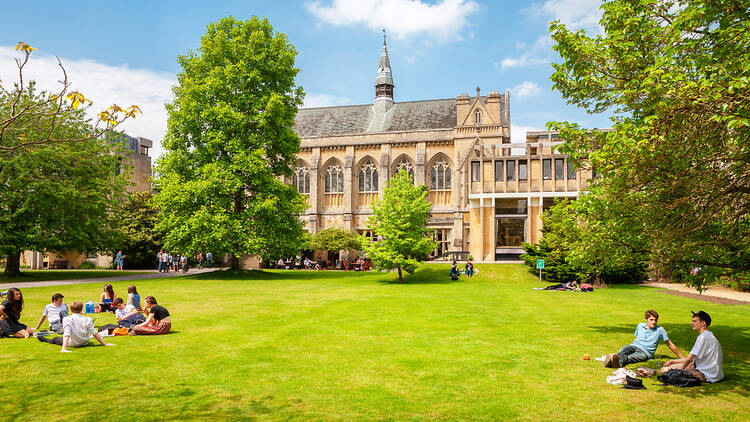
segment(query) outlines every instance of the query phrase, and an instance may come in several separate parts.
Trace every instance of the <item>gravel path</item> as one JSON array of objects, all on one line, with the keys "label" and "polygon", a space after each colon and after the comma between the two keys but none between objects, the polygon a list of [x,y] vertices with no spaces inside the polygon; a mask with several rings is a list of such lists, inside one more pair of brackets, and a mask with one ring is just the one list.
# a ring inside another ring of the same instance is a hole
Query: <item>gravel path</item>
[{"label": "gravel path", "polygon": [[670,290],[664,293],[674,294],[715,303],[730,304],[746,304],[750,303],[750,293],[746,292],[742,292],[729,288],[717,286],[711,286],[699,294],[695,288],[689,287],[682,284],[674,283],[648,283],[647,286]]}]

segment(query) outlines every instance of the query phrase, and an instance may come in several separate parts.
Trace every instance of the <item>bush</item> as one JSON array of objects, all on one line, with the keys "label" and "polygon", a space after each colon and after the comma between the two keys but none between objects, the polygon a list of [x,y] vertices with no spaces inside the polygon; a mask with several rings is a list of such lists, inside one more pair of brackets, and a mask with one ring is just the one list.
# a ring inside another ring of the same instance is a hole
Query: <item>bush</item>
[{"label": "bush", "polygon": [[96,268],[95,264],[94,264],[89,261],[84,261],[79,265],[78,265],[77,269],[94,269]]}]

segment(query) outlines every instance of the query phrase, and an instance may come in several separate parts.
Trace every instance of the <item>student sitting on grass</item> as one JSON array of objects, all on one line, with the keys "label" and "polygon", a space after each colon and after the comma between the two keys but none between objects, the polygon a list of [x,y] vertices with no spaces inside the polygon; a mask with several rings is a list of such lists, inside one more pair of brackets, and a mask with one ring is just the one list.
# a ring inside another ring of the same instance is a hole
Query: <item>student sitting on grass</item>
[{"label": "student sitting on grass", "polygon": [[35,329],[38,330],[46,318],[49,321],[49,330],[62,335],[62,319],[69,314],[67,305],[63,303],[64,296],[59,293],[55,293],[51,299],[51,303],[46,305]]},{"label": "student sitting on grass", "polygon": [[118,326],[123,327],[132,327],[145,321],[145,317],[137,311],[133,305],[129,304],[125,304],[122,298],[116,298],[113,306],[115,309],[115,314],[118,321]]},{"label": "student sitting on grass", "polygon": [[666,362],[660,370],[662,375],[672,369],[683,369],[688,371],[701,380],[713,383],[720,381],[724,378],[723,367],[723,351],[721,345],[711,331],[707,330],[711,323],[711,317],[704,311],[700,311],[696,313],[691,311],[693,315],[691,323],[692,330],[700,332],[693,347],[688,356],[680,358]]},{"label": "student sitting on grass", "polygon": [[465,273],[467,277],[467,278],[471,278],[474,272],[474,267],[471,258],[468,258],[466,263],[465,266]]},{"label": "student sitting on grass", "polygon": [[102,346],[114,346],[114,344],[105,343],[94,327],[93,321],[88,317],[82,316],[83,304],[81,301],[74,301],[70,306],[72,315],[68,316],[63,319],[63,336],[50,339],[42,336],[37,337],[39,341],[62,346],[61,353],[71,352],[67,347],[79,347],[88,345],[89,339],[93,336]]},{"label": "student sitting on grass", "polygon": [[455,281],[459,279],[459,270],[458,265],[456,260],[454,259],[452,263],[452,266],[450,270],[450,276],[451,280]]},{"label": "student sitting on grass", "polygon": [[12,287],[8,289],[6,299],[0,305],[0,337],[6,336],[20,338],[27,338],[34,333],[34,329],[28,327],[20,322],[20,317],[23,306],[23,297],[20,290]]},{"label": "student sitting on grass", "polygon": [[133,327],[128,335],[159,335],[169,333],[171,329],[171,324],[170,315],[167,309],[162,306],[158,305],[156,299],[152,296],[145,297],[146,309],[148,312],[148,317],[146,321]]},{"label": "student sitting on grass", "polygon": [[128,288],[128,295],[127,304],[131,305],[135,308],[140,312],[141,310],[141,298],[138,293],[135,285],[130,285]]},{"label": "student sitting on grass", "polygon": [[632,363],[643,362],[654,358],[654,354],[660,341],[663,340],[674,353],[681,359],[682,355],[677,348],[669,339],[666,332],[663,327],[657,325],[659,316],[657,312],[653,310],[647,310],[645,313],[646,322],[638,324],[635,331],[635,341],[629,345],[624,346],[615,354],[607,355],[603,363],[605,367],[620,368]]},{"label": "student sitting on grass", "polygon": [[112,305],[116,297],[115,293],[111,284],[106,283],[101,294],[97,312],[109,312],[113,311]]}]

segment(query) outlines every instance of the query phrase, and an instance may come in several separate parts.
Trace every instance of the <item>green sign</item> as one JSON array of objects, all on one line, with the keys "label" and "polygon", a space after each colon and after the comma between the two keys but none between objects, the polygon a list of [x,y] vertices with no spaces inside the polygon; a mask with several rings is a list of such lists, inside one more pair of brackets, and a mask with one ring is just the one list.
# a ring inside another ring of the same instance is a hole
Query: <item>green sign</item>
[{"label": "green sign", "polygon": [[542,259],[538,259],[536,262],[536,268],[539,269],[543,269],[544,267],[544,260]]}]

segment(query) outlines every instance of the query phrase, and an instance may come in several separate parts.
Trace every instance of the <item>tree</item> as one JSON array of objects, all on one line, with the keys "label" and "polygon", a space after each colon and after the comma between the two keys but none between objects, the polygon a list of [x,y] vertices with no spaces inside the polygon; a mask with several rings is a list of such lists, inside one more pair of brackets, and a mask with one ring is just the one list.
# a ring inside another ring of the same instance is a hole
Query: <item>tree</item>
[{"label": "tree", "polygon": [[162,240],[162,233],[156,230],[156,225],[158,221],[158,211],[152,203],[152,192],[134,192],[129,195],[122,208],[122,213],[117,217],[121,222],[120,228],[123,235],[123,241],[117,249],[122,250],[126,258],[126,263],[129,268],[153,268],[156,262],[156,256],[161,248]]},{"label": "tree", "polygon": [[314,234],[309,243],[309,248],[313,250],[325,250],[338,252],[342,250],[361,250],[363,243],[361,237],[352,231],[331,227]]},{"label": "tree", "polygon": [[16,276],[20,274],[20,254],[25,250],[82,250],[95,251],[110,248],[118,237],[113,218],[123,197],[127,174],[112,174],[120,161],[121,147],[107,142],[102,138],[126,119],[133,118],[139,111],[136,105],[125,110],[115,104],[100,113],[94,125],[86,118],[84,105],[92,103],[77,91],[69,91],[70,84],[62,63],[57,59],[62,75],[61,88],[53,93],[39,92],[33,81],[27,82],[24,77],[24,70],[35,48],[21,42],[16,47],[24,56],[16,60],[19,78],[11,85],[0,83],[0,253],[6,256],[5,276]]},{"label": "tree", "polygon": [[383,192],[383,196],[374,200],[372,207],[372,216],[368,221],[368,228],[380,235],[380,240],[376,242],[363,242],[367,254],[377,269],[387,271],[398,269],[399,283],[403,283],[402,269],[410,274],[417,268],[418,262],[424,260],[430,252],[437,247],[436,242],[432,241],[431,231],[425,227],[428,220],[431,203],[425,200],[429,190],[423,185],[415,186],[411,176],[405,171],[399,171],[388,183]]},{"label": "tree", "polygon": [[154,199],[161,213],[158,226],[165,234],[165,244],[168,249],[190,254],[209,249],[215,254],[232,253],[232,267],[239,267],[239,257],[244,254],[260,254],[264,256],[283,256],[299,249],[302,230],[299,217],[305,208],[304,200],[294,188],[284,183],[282,178],[291,176],[299,146],[299,139],[292,129],[297,108],[302,104],[303,90],[294,83],[298,70],[294,65],[296,52],[283,33],[275,33],[267,20],[254,17],[244,22],[229,17],[209,25],[198,50],[177,58],[183,70],[178,76],[178,85],[173,89],[175,100],[168,106],[168,130],[163,143],[166,153],[158,162],[158,183],[160,190]]},{"label": "tree", "polygon": [[551,127],[560,131],[565,144],[561,149],[581,166],[593,166],[599,176],[587,196],[587,223],[606,243],[619,245],[618,250],[647,254],[654,268],[661,272],[694,273],[685,280],[699,289],[725,275],[750,271],[750,15],[745,3],[717,1],[614,0],[602,4],[604,36],[590,37],[581,31],[573,32],[558,22],[551,23],[551,33],[563,62],[554,65],[553,85],[572,104],[580,106],[592,113],[614,111],[613,131],[590,131],[568,122],[553,123]]}]

